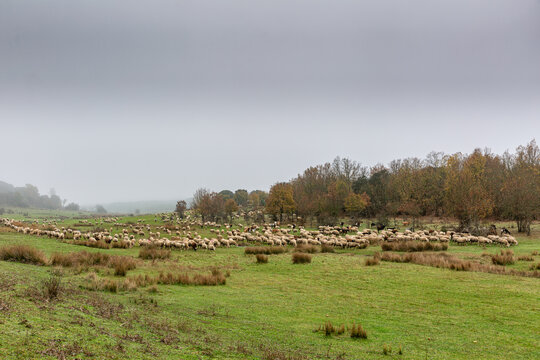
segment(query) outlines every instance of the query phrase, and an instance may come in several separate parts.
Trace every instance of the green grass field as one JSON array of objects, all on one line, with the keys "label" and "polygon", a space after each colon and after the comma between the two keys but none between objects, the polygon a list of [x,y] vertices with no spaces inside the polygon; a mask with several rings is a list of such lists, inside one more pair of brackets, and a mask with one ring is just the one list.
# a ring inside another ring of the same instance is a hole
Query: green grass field
[{"label": "green grass field", "polygon": [[[225,286],[157,285],[157,292],[151,292],[146,288],[115,293],[86,290],[88,271],[0,261],[0,359],[338,359],[540,359],[540,279],[473,272],[460,272],[418,265],[383,262],[377,266],[364,266],[363,260],[381,247],[370,247],[362,250],[338,250],[334,253],[315,253],[311,264],[292,265],[290,253],[269,256],[269,264],[256,264],[253,256],[244,255],[243,248],[220,248],[215,252],[174,250],[170,260],[150,261],[138,260],[137,269],[129,271],[127,276],[185,269],[204,271],[215,266],[231,271]],[[33,246],[50,255],[55,252],[89,251],[138,257],[139,248],[102,250],[67,244],[54,239],[19,234],[0,229],[0,246],[22,244]],[[327,336],[314,330],[328,321],[335,325],[360,323],[368,333],[368,339],[352,339],[348,334]],[[482,252],[497,253],[501,248],[451,245],[448,251],[463,258],[488,263]],[[61,271],[63,290],[57,300],[45,301],[40,295],[44,280]],[[517,236],[520,244],[513,249],[517,256],[540,250],[540,230],[537,224],[531,237]],[[97,268],[100,277],[118,279],[109,268]],[[517,261],[511,268],[527,270],[531,262]],[[154,223],[154,216],[144,216],[145,222]],[[392,353],[383,354],[384,345],[391,347]],[[63,219],[65,224],[76,223],[74,219]],[[141,216],[121,221],[136,221]],[[534,264],[540,262],[540,256],[536,255]]]}]

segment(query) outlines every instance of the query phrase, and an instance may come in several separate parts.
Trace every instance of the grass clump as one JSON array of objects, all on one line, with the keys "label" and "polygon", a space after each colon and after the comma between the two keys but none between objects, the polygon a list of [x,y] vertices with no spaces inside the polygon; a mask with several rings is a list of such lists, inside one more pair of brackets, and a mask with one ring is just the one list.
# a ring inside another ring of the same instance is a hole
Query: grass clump
[{"label": "grass clump", "polygon": [[324,244],[322,245],[321,246],[321,253],[334,253],[335,251],[334,247],[330,245]]},{"label": "grass clump", "polygon": [[313,245],[299,245],[295,247],[295,252],[304,253],[309,253],[311,254],[316,253],[320,251],[320,247]]},{"label": "grass clump", "polygon": [[353,323],[350,330],[350,337],[354,339],[358,339],[359,338],[363,339],[367,339],[367,333],[360,324],[355,324]]},{"label": "grass clump", "polygon": [[410,241],[399,241],[397,242],[383,242],[381,246],[382,250],[385,251],[413,252],[430,251],[445,251],[449,248],[447,243],[434,243],[430,242]]},{"label": "grass clump", "polygon": [[381,256],[379,252],[377,252],[372,256],[374,257],[369,257],[365,259],[364,264],[366,266],[372,266],[379,265],[380,263]]},{"label": "grass clump", "polygon": [[517,260],[522,261],[534,261],[534,257],[532,256],[526,255],[522,255],[524,256],[519,256],[517,259]]},{"label": "grass clump", "polygon": [[268,263],[268,256],[264,254],[256,254],[256,262],[260,264],[263,264]]},{"label": "grass clump", "polygon": [[259,247],[246,247],[244,251],[245,254],[248,255],[264,254],[266,255],[277,254],[281,254],[287,252],[287,250],[285,247],[277,246],[261,246]]},{"label": "grass clump", "polygon": [[120,256],[114,256],[116,257],[111,257],[111,260],[109,262],[109,267],[113,268],[114,270],[114,275],[119,276],[125,276],[127,273],[127,271],[132,270],[136,268],[136,264],[135,259],[131,258],[132,257]]},{"label": "grass clump", "polygon": [[311,263],[312,256],[306,253],[300,253],[296,252],[292,254],[292,260],[293,264],[298,264]]},{"label": "grass clump", "polygon": [[390,355],[392,353],[392,349],[390,345],[386,344],[384,344],[383,347],[383,354],[386,355]]},{"label": "grass clump", "polygon": [[0,260],[9,261],[32,264],[37,265],[47,265],[48,261],[44,253],[32,247],[24,245],[15,245],[11,246],[5,246],[0,249]]},{"label": "grass clump", "polygon": [[169,259],[171,255],[171,251],[166,249],[161,249],[154,247],[142,247],[139,252],[139,258],[146,260],[158,260]]},{"label": "grass clump", "polygon": [[508,265],[513,264],[515,263],[514,252],[511,250],[502,250],[500,254],[492,255],[491,260],[492,258],[492,263],[496,265]]}]

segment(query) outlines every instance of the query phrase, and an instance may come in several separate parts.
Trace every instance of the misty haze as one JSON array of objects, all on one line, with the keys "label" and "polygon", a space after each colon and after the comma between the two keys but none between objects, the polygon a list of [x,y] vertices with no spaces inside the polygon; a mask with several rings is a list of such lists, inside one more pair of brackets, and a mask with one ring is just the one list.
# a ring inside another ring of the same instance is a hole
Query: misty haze
[{"label": "misty haze", "polygon": [[0,302],[0,359],[420,359],[513,359],[538,358],[540,275],[540,51],[540,2],[536,0],[386,0],[132,1],[0,0]]}]

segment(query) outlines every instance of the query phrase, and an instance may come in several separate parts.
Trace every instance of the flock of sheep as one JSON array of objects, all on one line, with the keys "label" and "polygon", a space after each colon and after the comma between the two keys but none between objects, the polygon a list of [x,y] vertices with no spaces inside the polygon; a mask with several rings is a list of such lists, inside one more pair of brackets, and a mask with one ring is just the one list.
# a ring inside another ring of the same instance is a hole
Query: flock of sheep
[{"label": "flock of sheep", "polygon": [[[394,229],[377,231],[355,227],[320,226],[317,230],[310,230],[292,225],[280,227],[275,224],[254,225],[245,227],[241,225],[224,225],[196,220],[167,219],[162,216],[163,220],[172,220],[163,226],[151,226],[139,220],[136,224],[122,224],[117,217],[101,219],[100,223],[113,224],[108,231],[81,231],[63,227],[58,228],[55,223],[50,223],[44,229],[35,224],[29,226],[4,218],[0,219],[1,224],[21,233],[38,236],[46,236],[63,240],[85,241],[89,246],[100,241],[110,244],[122,243],[122,247],[145,246],[196,250],[201,249],[214,250],[218,247],[238,246],[240,244],[265,244],[275,246],[322,245],[344,248],[362,248],[383,242],[408,241],[437,242],[453,242],[460,245],[470,244],[487,245],[491,244],[509,247],[518,243],[516,239],[509,234],[482,236],[474,236],[467,233],[448,232],[432,230],[407,230],[400,232]],[[209,229],[212,237],[204,237],[194,229],[199,227]],[[83,225],[93,225],[86,220],[82,220]],[[118,228],[115,234],[114,227]]]}]

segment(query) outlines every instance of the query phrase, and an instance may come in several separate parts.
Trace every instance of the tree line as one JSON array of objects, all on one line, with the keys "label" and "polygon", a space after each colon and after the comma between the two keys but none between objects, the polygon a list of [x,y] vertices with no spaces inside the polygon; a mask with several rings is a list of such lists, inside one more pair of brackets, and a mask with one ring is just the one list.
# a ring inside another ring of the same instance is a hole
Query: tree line
[{"label": "tree line", "polygon": [[34,208],[56,210],[62,209],[74,211],[79,211],[79,205],[73,202],[66,205],[66,200],[62,200],[56,193],[54,189],[50,190],[49,195],[41,194],[36,186],[27,183],[24,187],[14,187],[13,185],[0,181],[0,206],[6,206],[28,208]]},{"label": "tree line", "polygon": [[456,153],[451,155],[433,151],[423,159],[413,158],[394,160],[386,166],[381,164],[370,167],[363,166],[354,160],[338,157],[331,163],[310,167],[290,181],[274,184],[268,193],[258,190],[249,193],[245,190],[213,192],[201,188],[195,193],[192,207],[205,218],[214,220],[230,218],[239,208],[246,211],[258,210],[271,216],[276,220],[290,219],[298,222],[315,221],[319,224],[335,224],[345,217],[355,222],[363,218],[378,218],[381,223],[392,217],[407,217],[414,224],[421,216],[452,217],[458,220],[462,228],[474,226],[487,219],[511,220],[517,223],[518,231],[530,233],[531,222],[540,217],[540,152],[535,140],[517,148],[513,153],[507,151],[499,156],[486,149],[476,149],[470,154]]}]

